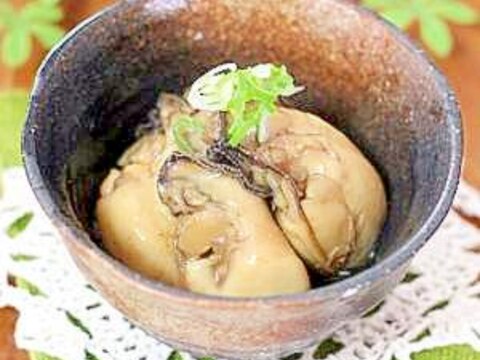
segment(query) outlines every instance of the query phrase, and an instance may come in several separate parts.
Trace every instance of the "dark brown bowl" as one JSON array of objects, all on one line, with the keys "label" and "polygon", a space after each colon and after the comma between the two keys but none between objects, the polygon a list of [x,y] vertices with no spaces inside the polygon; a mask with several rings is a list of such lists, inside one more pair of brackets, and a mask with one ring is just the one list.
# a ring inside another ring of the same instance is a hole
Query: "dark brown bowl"
[{"label": "dark brown bowl", "polygon": [[[404,35],[369,12],[344,1],[324,0],[131,0],[121,2],[81,24],[51,53],[39,72],[33,92],[23,140],[24,160],[30,182],[41,204],[58,229],[79,268],[109,301],[129,318],[166,343],[197,354],[243,359],[258,359],[282,355],[311,345],[349,320],[357,318],[381,300],[402,278],[413,256],[437,228],[449,209],[458,182],[462,148],[460,117],[455,98],[442,75]],[[373,266],[347,279],[300,294],[267,298],[236,299],[199,295],[144,278],[104,252],[92,232],[92,211],[101,179],[128,144],[132,142],[135,127],[145,121],[160,91],[179,92],[197,76],[212,66],[232,60],[242,65],[263,62],[284,63],[308,90],[298,101],[298,106],[326,117],[353,139],[378,167],[388,188],[389,216],[380,240],[376,262]]]}]

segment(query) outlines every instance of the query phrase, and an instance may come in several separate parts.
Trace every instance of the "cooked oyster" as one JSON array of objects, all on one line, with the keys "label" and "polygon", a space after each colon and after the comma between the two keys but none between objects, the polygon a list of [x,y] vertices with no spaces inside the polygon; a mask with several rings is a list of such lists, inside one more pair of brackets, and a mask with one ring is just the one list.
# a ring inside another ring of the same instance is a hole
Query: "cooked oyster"
[{"label": "cooked oyster", "polygon": [[225,172],[238,179],[244,187],[256,195],[271,201],[271,207],[282,229],[287,235],[289,240],[297,251],[304,255],[304,259],[310,264],[316,264],[320,259],[324,259],[322,264],[326,263],[326,255],[317,240],[300,205],[299,191],[294,181],[288,174],[284,174],[264,163],[255,160],[251,155],[240,149],[230,147],[223,142],[216,142],[207,152],[209,161],[222,164],[220,168]]},{"label": "cooked oyster", "polygon": [[176,219],[158,197],[157,192],[156,180],[159,168],[159,159],[163,150],[165,138],[161,133],[152,133],[142,138],[129,149],[119,161],[120,169],[112,169],[102,184],[96,210],[98,226],[102,234],[103,243],[109,252],[130,266],[146,275],[172,285],[180,285],[180,276],[171,239],[176,229]]},{"label": "cooked oyster", "polygon": [[262,296],[305,291],[310,287],[307,272],[303,264],[290,247],[286,238],[273,219],[266,202],[243,188],[237,180],[206,164],[196,162],[182,155],[174,155],[164,165],[159,180],[160,195],[177,219],[177,225],[174,241],[187,287],[193,291],[212,294],[234,296]]},{"label": "cooked oyster", "polygon": [[[293,245],[305,261],[315,268],[328,272],[332,272],[343,267],[353,267],[362,265],[368,256],[383,224],[386,211],[386,201],[382,181],[370,163],[347,137],[327,123],[314,115],[291,109],[279,108],[267,121],[264,141],[260,144],[254,141],[245,143],[255,160],[291,177],[299,190],[299,206],[304,215],[299,217],[307,220],[307,225],[315,237],[315,247],[302,224],[285,217],[277,211],[277,219]],[[283,204],[291,204],[293,197]],[[276,200],[276,207],[282,208]]]}]

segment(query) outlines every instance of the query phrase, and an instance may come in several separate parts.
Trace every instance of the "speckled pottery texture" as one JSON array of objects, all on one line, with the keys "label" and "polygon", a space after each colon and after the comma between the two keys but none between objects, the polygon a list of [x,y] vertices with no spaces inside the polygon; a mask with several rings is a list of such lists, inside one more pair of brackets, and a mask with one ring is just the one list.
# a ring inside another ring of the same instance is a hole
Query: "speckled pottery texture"
[{"label": "speckled pottery texture", "polygon": [[[166,343],[194,354],[253,360],[285,355],[315,343],[345,322],[359,317],[383,298],[402,278],[413,255],[433,233],[449,209],[458,180],[462,149],[460,117],[455,99],[443,77],[403,35],[374,15],[345,1],[323,0],[129,0],[118,4],[81,24],[51,53],[39,72],[32,96],[23,142],[25,164],[31,185],[44,209],[59,230],[69,250],[82,272],[109,301],[130,319]],[[347,279],[301,294],[258,299],[233,299],[200,295],[169,287],[142,277],[104,252],[92,227],[92,211],[100,182],[119,155],[133,141],[135,127],[145,121],[160,91],[179,92],[197,76],[212,66],[232,60],[243,65],[264,62],[284,63],[308,90],[294,100],[297,107],[323,116],[351,137],[380,170],[388,189],[389,217],[379,244],[376,265]]]}]

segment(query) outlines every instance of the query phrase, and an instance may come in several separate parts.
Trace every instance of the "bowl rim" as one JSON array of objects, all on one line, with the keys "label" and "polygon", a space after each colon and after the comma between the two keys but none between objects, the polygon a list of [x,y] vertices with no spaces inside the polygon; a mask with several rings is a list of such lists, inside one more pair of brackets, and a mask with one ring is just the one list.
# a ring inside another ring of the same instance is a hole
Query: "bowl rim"
[{"label": "bowl rim", "polygon": [[[339,4],[359,14],[381,22],[392,35],[396,39],[409,51],[431,68],[431,72],[436,84],[445,94],[444,107],[446,111],[446,121],[449,127],[451,150],[448,173],[439,201],[421,226],[402,247],[368,268],[345,279],[300,293],[278,295],[263,297],[247,297],[239,298],[195,293],[188,290],[170,286],[146,277],[135,271],[95,245],[86,232],[71,226],[71,221],[58,210],[47,189],[36,160],[36,151],[34,138],[35,110],[39,93],[45,85],[44,76],[49,70],[64,47],[89,26],[101,19],[114,15],[133,1],[119,2],[107,7],[81,22],[62,39],[48,54],[39,67],[30,96],[25,124],[22,136],[22,156],[28,181],[42,209],[53,222],[55,227],[66,231],[69,239],[97,257],[105,264],[111,267],[127,280],[146,291],[180,301],[193,302],[207,307],[213,304],[225,307],[282,306],[291,306],[311,303],[350,294],[352,289],[359,290],[388,275],[407,263],[434,233],[446,216],[450,208],[459,183],[463,153],[463,139],[461,115],[457,99],[447,80],[424,51],[418,48],[401,30],[372,11],[346,0],[336,0]],[[32,151],[27,154],[27,149]]]}]

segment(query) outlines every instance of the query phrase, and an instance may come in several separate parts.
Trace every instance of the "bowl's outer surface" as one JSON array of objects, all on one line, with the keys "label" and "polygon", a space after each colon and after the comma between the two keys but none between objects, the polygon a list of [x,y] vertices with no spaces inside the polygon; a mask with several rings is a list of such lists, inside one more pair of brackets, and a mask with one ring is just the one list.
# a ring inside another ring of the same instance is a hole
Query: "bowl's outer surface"
[{"label": "bowl's outer surface", "polygon": [[[331,0],[242,0],[132,0],[122,2],[78,27],[51,54],[38,74],[23,139],[24,158],[30,182],[42,206],[58,228],[74,259],[82,271],[112,304],[134,321],[167,343],[198,354],[247,359],[257,359],[281,355],[304,347],[327,335],[344,322],[359,316],[382,299],[401,279],[412,256],[431,235],[448,211],[457,184],[461,159],[461,138],[460,117],[455,100],[443,77],[403,35],[368,12],[346,2]],[[386,226],[380,240],[376,265],[346,280],[301,294],[262,299],[227,299],[193,294],[145,279],[106,254],[94,241],[93,210],[99,183],[119,155],[133,139],[135,126],[145,121],[160,91],[180,91],[198,75],[212,66],[227,61],[248,64],[273,61],[285,64],[308,90],[295,100],[297,106],[324,116],[349,135],[379,168],[387,186],[390,207]]]}]

